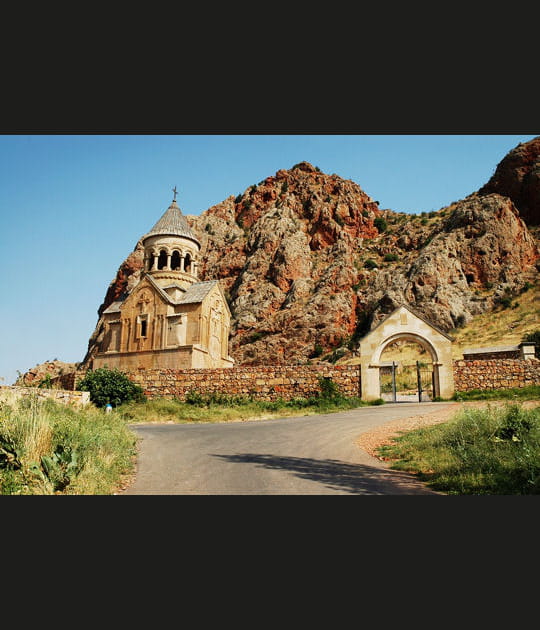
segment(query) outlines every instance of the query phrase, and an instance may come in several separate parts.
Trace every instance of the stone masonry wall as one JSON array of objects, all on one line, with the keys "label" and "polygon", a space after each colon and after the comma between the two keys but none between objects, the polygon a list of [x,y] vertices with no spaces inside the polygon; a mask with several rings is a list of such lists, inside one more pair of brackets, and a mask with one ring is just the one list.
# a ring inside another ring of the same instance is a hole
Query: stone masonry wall
[{"label": "stone masonry wall", "polygon": [[[252,366],[210,369],[143,369],[124,372],[135,382],[141,385],[148,398],[163,397],[184,399],[188,390],[196,391],[203,395],[215,393],[230,395],[250,395],[262,400],[290,399],[297,397],[309,397],[320,392],[318,376],[330,377],[345,396],[360,396],[360,365],[314,365],[296,365]],[[454,386],[456,391],[467,391],[473,389],[492,389],[521,387],[540,384],[540,360],[492,359],[488,360],[458,360],[453,363]],[[78,381],[84,377],[85,371],[60,376],[52,381],[67,390],[74,389]],[[35,391],[37,388],[19,388]],[[55,392],[59,390],[39,390]]]},{"label": "stone masonry wall", "polygon": [[467,391],[475,389],[485,390],[490,389],[500,389],[522,387],[540,384],[540,360],[534,359],[526,360],[506,359],[494,360],[474,360],[470,361],[460,360],[454,362],[454,383],[456,391]]},{"label": "stone masonry wall", "polygon": [[253,366],[227,368],[178,370],[168,369],[139,370],[126,373],[132,380],[140,385],[148,398],[161,397],[184,399],[188,391],[196,391],[203,395],[215,393],[230,395],[253,396],[258,399],[271,401],[280,398],[287,400],[297,397],[309,397],[320,393],[319,377],[329,377],[336,384],[343,395],[351,397],[360,395],[360,366],[338,366],[322,365],[263,366],[259,367]]},{"label": "stone masonry wall", "polygon": [[35,387],[7,386],[0,386],[0,400],[9,403],[15,400],[35,396],[39,399],[51,399],[58,403],[77,406],[81,406],[89,403],[89,392],[39,388]]}]

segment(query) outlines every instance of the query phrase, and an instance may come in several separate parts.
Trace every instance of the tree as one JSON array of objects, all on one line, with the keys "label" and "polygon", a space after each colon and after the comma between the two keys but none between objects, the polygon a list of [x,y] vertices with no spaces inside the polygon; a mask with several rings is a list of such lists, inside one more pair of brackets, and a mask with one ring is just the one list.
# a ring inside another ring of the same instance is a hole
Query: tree
[{"label": "tree", "polygon": [[117,369],[110,369],[103,367],[93,371],[89,371],[82,380],[78,382],[77,387],[78,391],[88,391],[90,394],[90,400],[98,407],[105,407],[108,403],[115,407],[123,403],[134,400],[142,403],[145,399],[142,388],[138,385],[130,380],[127,375]]}]

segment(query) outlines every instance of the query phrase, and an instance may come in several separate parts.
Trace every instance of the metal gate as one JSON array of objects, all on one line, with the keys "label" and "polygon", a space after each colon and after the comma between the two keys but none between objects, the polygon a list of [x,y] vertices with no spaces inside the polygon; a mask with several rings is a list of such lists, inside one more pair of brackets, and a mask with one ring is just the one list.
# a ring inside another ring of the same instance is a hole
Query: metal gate
[{"label": "metal gate", "polygon": [[410,401],[425,402],[433,400],[434,396],[434,375],[432,366],[418,361],[415,364],[409,365],[398,366],[394,360],[391,365],[385,366],[380,368],[380,377],[381,395],[389,400],[393,402],[403,402]]}]

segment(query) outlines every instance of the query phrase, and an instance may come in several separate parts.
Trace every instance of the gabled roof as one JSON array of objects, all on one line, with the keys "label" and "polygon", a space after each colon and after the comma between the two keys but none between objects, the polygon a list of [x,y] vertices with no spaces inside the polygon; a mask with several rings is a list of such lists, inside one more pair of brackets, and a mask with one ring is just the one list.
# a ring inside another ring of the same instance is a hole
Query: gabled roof
[{"label": "gabled roof", "polygon": [[218,282],[217,280],[208,281],[195,283],[190,286],[182,298],[179,302],[183,304],[196,303],[202,302],[207,295]]},{"label": "gabled roof", "polygon": [[194,241],[200,248],[201,244],[192,231],[186,218],[182,213],[175,200],[173,201],[166,211],[149,232],[142,237],[143,241],[150,236],[161,235],[170,235],[183,237]]},{"label": "gabled roof", "polygon": [[120,312],[123,301],[116,301],[112,303],[103,311],[103,314],[106,314]]},{"label": "gabled roof", "polygon": [[174,305],[178,303],[161,287],[160,287],[150,274],[146,274],[144,277],[144,280],[148,280],[151,285],[155,288],[157,292],[164,301]]},{"label": "gabled roof", "polygon": [[[156,291],[163,301],[171,305],[176,306],[183,304],[192,304],[201,303],[212,290],[213,288],[217,286],[223,298],[226,309],[230,312],[228,305],[218,280],[214,280],[195,283],[188,287],[180,299],[176,300],[163,289],[154,279],[151,274],[145,274],[141,282],[147,281]],[[123,301],[117,301],[109,306],[104,313],[111,313],[120,311]],[[175,284],[170,285],[178,288],[182,288]],[[135,291],[139,285],[133,289]],[[131,293],[128,299],[134,293]]]},{"label": "gabled roof", "polygon": [[425,323],[439,333],[448,339],[453,342],[454,338],[452,337],[428,320],[419,312],[415,309],[406,304],[402,304],[395,309],[385,317],[370,331],[364,336],[366,336],[375,330],[384,323],[384,322],[401,308],[405,308],[407,310],[413,315]]},{"label": "gabled roof", "polygon": [[217,285],[219,286],[219,281],[216,280],[200,282],[195,283],[188,287],[184,294],[179,300],[175,300],[161,287],[155,281],[149,273],[145,277],[157,291],[164,300],[172,305],[201,303],[213,288]]}]

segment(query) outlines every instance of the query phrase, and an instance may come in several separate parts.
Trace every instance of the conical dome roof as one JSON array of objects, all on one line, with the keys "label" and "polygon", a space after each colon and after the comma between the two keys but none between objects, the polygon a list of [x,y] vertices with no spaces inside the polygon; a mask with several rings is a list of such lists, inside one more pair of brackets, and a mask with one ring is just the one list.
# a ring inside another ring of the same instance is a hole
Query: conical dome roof
[{"label": "conical dome roof", "polygon": [[162,216],[148,233],[144,235],[143,240],[151,236],[162,235],[172,235],[187,238],[193,241],[200,246],[202,246],[192,231],[187,220],[182,213],[175,200],[171,204]]}]

